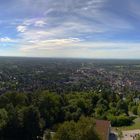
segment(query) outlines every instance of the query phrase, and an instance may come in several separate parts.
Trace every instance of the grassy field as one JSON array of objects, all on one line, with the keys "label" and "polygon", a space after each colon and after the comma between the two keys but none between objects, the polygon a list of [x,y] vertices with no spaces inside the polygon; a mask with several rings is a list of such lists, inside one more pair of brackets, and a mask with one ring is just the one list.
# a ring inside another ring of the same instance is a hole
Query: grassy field
[{"label": "grassy field", "polygon": [[[122,130],[129,130],[140,129],[140,118],[136,118],[134,121],[134,123],[132,125],[123,127],[116,127]],[[114,127],[114,129],[115,129],[115,128]]]}]

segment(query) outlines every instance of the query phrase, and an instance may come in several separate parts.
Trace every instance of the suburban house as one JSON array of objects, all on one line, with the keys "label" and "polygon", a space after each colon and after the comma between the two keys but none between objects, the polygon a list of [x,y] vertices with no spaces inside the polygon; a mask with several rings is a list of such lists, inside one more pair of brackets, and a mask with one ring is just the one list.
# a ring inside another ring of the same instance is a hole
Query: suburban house
[{"label": "suburban house", "polygon": [[110,121],[102,120],[96,120],[96,130],[99,135],[101,139],[102,140],[109,140],[109,137],[111,129],[111,125]]}]

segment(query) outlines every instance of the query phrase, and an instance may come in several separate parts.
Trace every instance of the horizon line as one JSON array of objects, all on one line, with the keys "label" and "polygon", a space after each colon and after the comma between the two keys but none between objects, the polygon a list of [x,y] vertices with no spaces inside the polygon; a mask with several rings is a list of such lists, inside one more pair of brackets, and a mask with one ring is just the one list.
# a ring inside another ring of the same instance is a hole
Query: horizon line
[{"label": "horizon line", "polygon": [[9,57],[14,58],[43,58],[48,59],[46,58],[51,59],[85,59],[88,60],[86,59],[92,60],[90,59],[95,60],[140,60],[140,58],[95,58],[81,57],[54,57],[40,56],[0,56],[1,59],[2,57],[5,58]]}]

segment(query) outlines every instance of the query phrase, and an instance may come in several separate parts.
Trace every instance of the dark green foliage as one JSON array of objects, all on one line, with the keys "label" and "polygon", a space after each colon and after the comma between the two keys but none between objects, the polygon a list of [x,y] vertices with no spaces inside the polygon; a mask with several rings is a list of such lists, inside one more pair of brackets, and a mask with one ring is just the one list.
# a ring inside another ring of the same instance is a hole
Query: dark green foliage
[{"label": "dark green foliage", "polygon": [[119,100],[117,104],[117,108],[118,112],[122,114],[125,113],[127,116],[128,114],[128,105],[125,101],[121,100]]},{"label": "dark green foliage", "polygon": [[134,115],[137,115],[138,111],[138,107],[136,106],[132,106],[131,110]]},{"label": "dark green foliage", "polygon": [[22,116],[20,117],[22,117],[22,121],[23,125],[24,134],[26,134],[25,139],[30,139],[28,140],[32,139],[35,140],[36,138],[36,136],[40,135],[41,130],[43,130],[44,124],[43,125],[40,117],[40,114],[38,108],[32,107],[34,106],[30,106],[28,107],[27,107],[22,110],[21,111]]},{"label": "dark green foliage", "polygon": [[4,109],[0,109],[0,130],[1,130],[6,127],[6,126],[8,122],[8,112],[3,108]]},{"label": "dark green foliage", "polygon": [[[112,95],[113,94],[113,99],[107,96],[107,93],[102,91],[79,92],[64,94],[60,94],[54,93],[47,91],[39,91],[37,92],[28,94],[26,93],[7,93],[0,95],[0,117],[1,121],[0,122],[0,138],[17,140],[20,138],[22,140],[36,140],[37,136],[42,136],[45,129],[52,129],[54,125],[56,125],[65,121],[70,121],[72,120],[77,122],[82,115],[89,117],[93,117],[97,119],[106,119],[110,120],[113,126],[119,126],[130,125],[133,121],[129,115],[130,110],[132,114],[140,114],[140,107],[138,103],[133,102],[133,98],[127,97],[129,98],[123,101],[121,95],[118,94],[110,93]],[[74,125],[69,125],[69,129],[72,131],[75,129],[70,127],[74,127]],[[86,123],[83,123],[84,127],[86,127]],[[83,126],[76,125],[76,127],[81,127]],[[70,136],[65,135],[68,137]],[[127,102],[130,101],[130,103]],[[75,123],[76,122],[70,122]]]},{"label": "dark green foliage", "polygon": [[63,123],[58,129],[54,137],[54,140],[99,140],[99,136],[97,134],[95,130],[95,122],[93,118],[88,118],[90,117],[84,118],[86,117],[81,117],[79,121],[77,123],[73,121],[68,122],[68,121]]},{"label": "dark green foliage", "polygon": [[110,119],[112,126],[127,126],[131,124],[132,124],[133,120],[133,119],[127,116],[122,115],[118,116],[109,115],[108,118],[109,121]]},{"label": "dark green foliage", "polygon": [[59,117],[60,110],[61,106],[60,100],[60,96],[57,95],[52,93],[46,92],[41,92],[43,93],[39,94],[38,98],[37,105],[39,108],[40,114],[41,112],[41,116],[46,122],[46,126],[50,127],[51,126],[55,123],[56,123]]}]

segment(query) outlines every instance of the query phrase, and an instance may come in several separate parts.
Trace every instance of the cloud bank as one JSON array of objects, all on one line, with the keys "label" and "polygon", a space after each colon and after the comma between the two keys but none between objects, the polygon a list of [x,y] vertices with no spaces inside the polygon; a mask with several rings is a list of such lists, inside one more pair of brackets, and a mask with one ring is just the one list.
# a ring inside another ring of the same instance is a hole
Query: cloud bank
[{"label": "cloud bank", "polygon": [[5,51],[5,53],[13,55],[19,54],[19,55],[47,57],[79,57],[102,58],[140,58],[140,33],[139,29],[140,15],[139,9],[140,3],[138,0],[133,1],[131,0],[120,0],[116,1],[108,0],[61,0],[58,1],[54,0],[12,0],[10,1],[6,0],[0,3],[1,14],[0,17],[1,18],[0,25],[2,29],[0,33],[0,49]]}]

